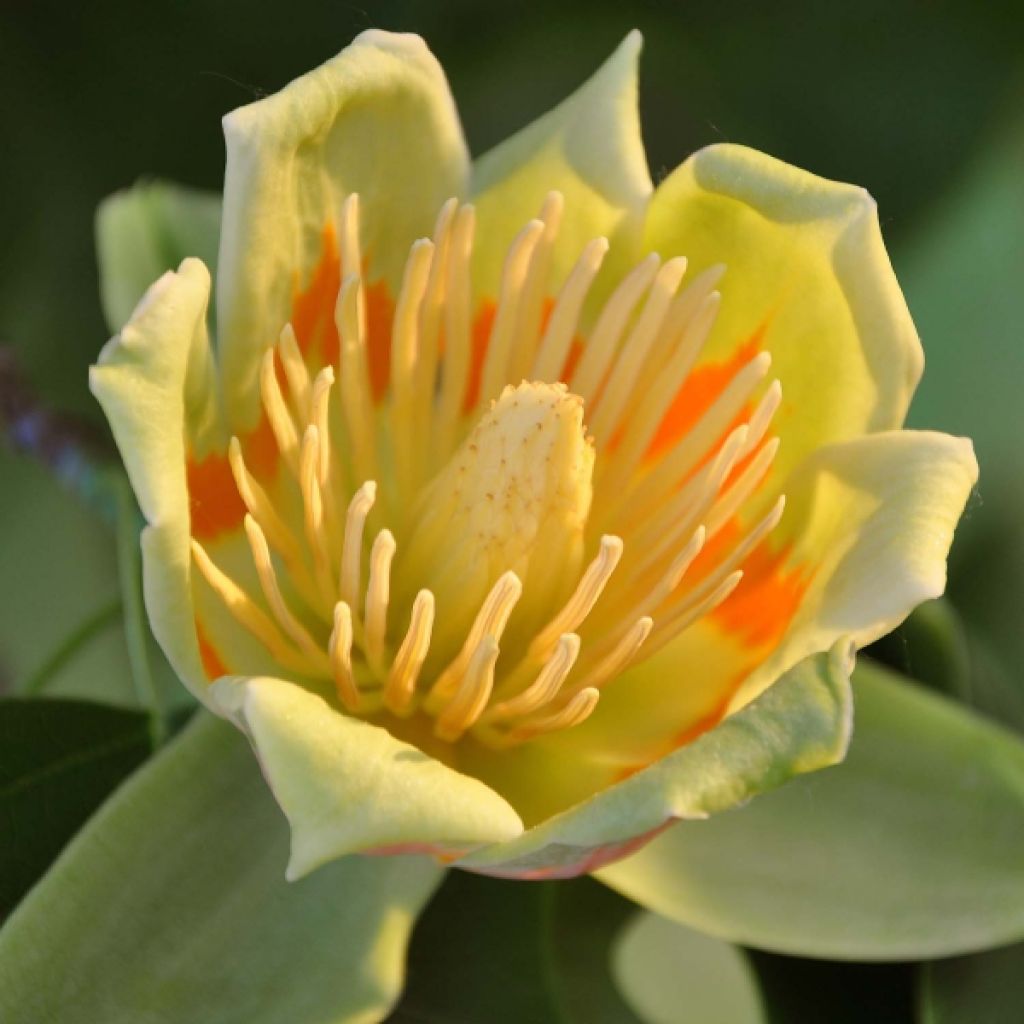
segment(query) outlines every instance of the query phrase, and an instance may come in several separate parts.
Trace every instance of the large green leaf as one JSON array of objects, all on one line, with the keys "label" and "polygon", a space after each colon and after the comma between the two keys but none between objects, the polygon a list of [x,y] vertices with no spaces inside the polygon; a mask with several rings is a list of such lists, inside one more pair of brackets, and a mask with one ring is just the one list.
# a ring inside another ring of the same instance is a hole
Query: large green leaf
[{"label": "large green leaf", "polygon": [[25,1024],[120,1024],[181,1024],[192,1021],[207,1024],[365,1024],[382,1018],[401,988],[407,937],[417,912],[433,890],[441,871],[430,859],[414,857],[345,858],[294,885],[284,882],[288,832],[244,741],[232,728],[204,713],[132,779],[95,816],[0,931],[0,1019]]},{"label": "large green leaf", "polygon": [[614,973],[621,990],[645,1024],[766,1024],[763,1002],[754,973],[745,955],[740,949],[718,939],[702,934],[656,914],[642,912],[635,915],[620,935],[614,954]]},{"label": "large green leaf", "polygon": [[935,962],[924,967],[919,994],[919,1024],[1010,1024],[1024,1018],[1024,943],[970,956]]},{"label": "large green leaf", "polygon": [[843,765],[804,777],[735,811],[703,822],[683,822],[630,858],[601,871],[601,879],[658,913],[731,941],[804,955],[871,960],[928,958],[996,946],[1024,936],[1024,744],[1000,728],[902,678],[865,664],[854,673],[855,727],[851,750]]},{"label": "large green leaf", "polygon": [[112,789],[150,754],[147,716],[140,713],[77,701],[8,699],[0,702],[0,837],[0,914],[9,910],[47,869],[61,849]]}]

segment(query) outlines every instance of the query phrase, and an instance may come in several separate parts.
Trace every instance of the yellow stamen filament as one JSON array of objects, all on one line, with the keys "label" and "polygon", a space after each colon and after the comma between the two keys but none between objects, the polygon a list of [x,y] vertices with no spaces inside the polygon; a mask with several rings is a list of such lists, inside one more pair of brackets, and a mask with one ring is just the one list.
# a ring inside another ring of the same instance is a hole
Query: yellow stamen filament
[{"label": "yellow stamen filament", "polygon": [[506,720],[533,713],[551,702],[557,695],[561,686],[575,663],[580,651],[580,638],[577,634],[567,633],[560,636],[554,651],[545,663],[534,682],[517,696],[493,705],[487,713],[486,720],[492,722]]},{"label": "yellow stamen filament", "polygon": [[359,713],[361,702],[361,695],[353,675],[352,658],[353,626],[351,608],[343,601],[339,601],[334,607],[333,627],[328,643],[328,648],[332,673],[339,698],[343,704],[350,712]]},{"label": "yellow stamen filament", "polygon": [[458,740],[464,732],[474,724],[485,708],[493,685],[494,671],[499,653],[498,642],[494,636],[484,635],[474,649],[455,694],[437,718],[434,729],[437,738],[451,742]]},{"label": "yellow stamen filament", "polygon": [[278,345],[278,350],[293,401],[293,408],[297,416],[304,417],[309,407],[311,389],[309,372],[298,344],[293,327],[289,322],[280,333]]},{"label": "yellow stamen filament", "polygon": [[512,729],[498,740],[495,745],[501,748],[524,743],[539,736],[572,728],[584,722],[592,713],[596,707],[599,699],[599,691],[595,688],[585,688],[573,696],[562,709],[545,716],[529,720]]},{"label": "yellow stamen filament", "polygon": [[327,667],[327,659],[322,648],[294,615],[285,601],[280,589],[267,543],[262,531],[253,518],[247,515],[244,522],[245,530],[261,587],[267,602],[278,624],[318,670]]},{"label": "yellow stamen filament", "polygon": [[409,712],[414,696],[417,681],[428,651],[435,611],[434,595],[428,590],[420,590],[413,603],[408,630],[396,655],[386,684],[383,697],[385,705],[395,714],[403,715]]},{"label": "yellow stamen filament", "polygon": [[306,658],[296,651],[270,618],[232,578],[218,568],[201,545],[193,539],[191,545],[193,560],[202,575],[234,618],[262,644],[274,659],[286,667],[304,674],[309,674],[311,666]]},{"label": "yellow stamen filament", "polygon": [[366,635],[365,644],[367,657],[373,666],[378,667],[383,659],[387,614],[390,590],[390,570],[396,547],[395,539],[389,530],[383,529],[376,537],[371,550],[365,609],[365,623]]},{"label": "yellow stamen filament", "polygon": [[[768,435],[782,399],[778,380],[763,388],[771,357],[760,351],[735,373],[691,428],[667,453],[651,448],[667,413],[700,362],[720,306],[721,265],[684,280],[686,260],[650,255],[624,276],[592,320],[588,303],[610,245],[604,237],[587,242],[556,293],[550,277],[565,200],[550,192],[540,211],[514,238],[503,265],[490,337],[481,355],[479,396],[472,402],[473,326],[480,310],[471,280],[475,219],[473,207],[450,199],[438,213],[433,235],[412,245],[395,301],[386,395],[372,392],[359,199],[351,194],[342,205],[339,234],[344,275],[333,310],[341,344],[338,367],[312,365],[288,323],[260,362],[259,396],[282,461],[273,479],[257,479],[237,437],[227,446],[231,471],[245,510],[244,529],[255,573],[250,593],[217,564],[222,555],[192,540],[192,562],[231,615],[286,672],[333,686],[338,705],[351,715],[398,716],[452,744],[467,734],[499,750],[582,724],[597,708],[601,688],[714,611],[739,585],[746,562],[783,517],[784,501],[773,494],[770,474],[780,442]],[[463,547],[451,548],[449,512],[467,533]],[[555,389],[579,338],[584,347],[576,366]],[[711,562],[709,539],[728,535],[728,548]],[[555,577],[570,565],[575,587]],[[480,492],[490,500],[477,517],[475,496]]]},{"label": "yellow stamen filament", "polygon": [[362,541],[367,518],[375,502],[377,489],[375,481],[368,481],[363,484],[352,498],[347,511],[340,571],[340,593],[343,600],[353,607],[358,598],[361,580]]},{"label": "yellow stamen filament", "polygon": [[274,437],[280,452],[287,463],[294,469],[297,464],[298,454],[298,437],[293,419],[289,411],[278,382],[275,361],[275,351],[272,347],[265,352],[261,365],[260,382],[263,405],[270,423]]}]

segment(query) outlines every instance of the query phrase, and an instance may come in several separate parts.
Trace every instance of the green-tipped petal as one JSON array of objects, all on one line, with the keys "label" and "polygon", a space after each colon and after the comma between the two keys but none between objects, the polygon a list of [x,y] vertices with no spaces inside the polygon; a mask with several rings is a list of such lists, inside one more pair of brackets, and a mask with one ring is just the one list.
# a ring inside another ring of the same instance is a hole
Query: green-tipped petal
[{"label": "green-tipped petal", "polygon": [[126,326],[106,345],[90,374],[90,387],[107,416],[147,525],[142,536],[146,606],[154,633],[175,670],[198,697],[204,695],[206,678],[200,662],[189,585],[189,510],[185,476],[187,435],[197,439],[215,428],[217,415],[214,374],[205,319],[210,288],[209,272],[199,260],[188,259],[176,273],[167,272],[146,293]]},{"label": "green-tipped petal", "polygon": [[150,284],[168,270],[174,270],[186,257],[197,257],[215,272],[221,210],[221,196],[162,182],[143,182],[111,195],[100,204],[96,220],[96,238],[102,306],[109,329],[116,332],[125,324]]},{"label": "green-tipped petal", "polygon": [[648,209],[644,246],[665,256],[687,256],[692,273],[724,263],[721,309],[703,358],[712,363],[728,361],[742,346],[769,351],[774,359],[771,372],[783,382],[783,404],[774,424],[784,441],[775,469],[779,477],[820,444],[901,426],[924,363],[918,338],[883,244],[874,200],[861,188],[829,181],[745,147],[720,143],[697,152],[658,186]]},{"label": "green-tipped petal", "polygon": [[735,812],[703,823],[682,823],[632,857],[603,869],[600,879],[653,911],[730,941],[787,953],[836,959],[921,959],[992,947],[1024,937],[1024,747],[1019,739],[943,698],[878,668],[862,665],[855,674],[856,725],[849,755],[841,766],[802,779]]},{"label": "green-tipped petal", "polygon": [[651,913],[639,913],[622,929],[613,951],[613,974],[625,999],[645,1024],[765,1024],[766,1018],[755,974],[742,951],[722,941],[689,929],[675,922]]},{"label": "green-tipped petal", "polygon": [[[269,97],[230,113],[224,120],[227,159],[217,298],[227,404],[233,424],[251,428],[256,412],[258,358],[292,315],[294,290],[306,287],[324,254],[325,231],[336,230],[342,203],[350,192],[362,196],[362,242],[368,280],[386,279],[394,296],[409,246],[416,238],[430,234],[440,206],[449,197],[465,193],[469,156],[443,71],[420,37],[373,30],[364,32],[338,56]],[[332,321],[336,292],[324,296],[324,317]]]},{"label": "green-tipped petal", "polygon": [[406,846],[459,852],[479,844],[509,839],[523,832],[519,816],[501,797],[479,781],[454,771],[379,727],[334,711],[323,699],[294,684],[271,678],[226,678],[214,685],[214,698],[250,736],[267,780],[292,827],[292,848],[287,877],[300,878],[322,864],[351,852]]},{"label": "green-tipped petal", "polygon": [[567,202],[552,262],[553,280],[560,281],[589,239],[621,235],[606,262],[618,261],[624,268],[636,255],[641,214],[652,188],[641,137],[637,105],[637,63],[642,43],[639,32],[634,30],[585,85],[551,111],[480,158],[473,166],[472,190],[479,225],[475,264],[475,282],[485,295],[496,297],[504,254],[517,231],[538,214],[549,190],[561,190]]},{"label": "green-tipped petal", "polygon": [[849,738],[851,705],[848,679],[851,666],[848,644],[841,644],[828,655],[802,663],[754,703],[697,740],[577,806],[551,818],[512,841],[485,848],[458,861],[459,865],[497,875],[544,877],[570,876],[598,867],[635,848],[651,834],[677,819],[704,818],[741,804],[756,794],[780,785],[793,776],[836,763],[843,758]]},{"label": "green-tipped petal", "polygon": [[202,712],[186,732],[126,783],[89,823],[0,931],[0,1019],[21,1024],[140,1024],[177,1024],[202,1021],[223,1024],[370,1024],[385,1017],[402,986],[406,945],[413,921],[442,875],[437,866],[423,857],[347,858],[292,886],[283,879],[288,833],[244,742],[232,728]]}]

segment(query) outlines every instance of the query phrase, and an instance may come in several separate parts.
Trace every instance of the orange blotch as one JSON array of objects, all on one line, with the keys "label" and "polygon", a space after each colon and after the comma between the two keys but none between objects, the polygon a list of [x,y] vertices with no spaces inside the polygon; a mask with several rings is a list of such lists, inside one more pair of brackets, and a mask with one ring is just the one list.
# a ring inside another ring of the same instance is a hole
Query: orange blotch
[{"label": "orange blotch", "polygon": [[787,545],[775,550],[768,538],[755,548],[743,565],[744,577],[729,598],[713,611],[711,617],[724,630],[739,639],[749,648],[771,648],[782,639],[799,608],[813,577],[813,572],[803,567],[785,568],[791,548]]},{"label": "orange blotch", "polygon": [[[767,319],[726,361],[698,366],[688,376],[666,412],[645,454],[647,460],[657,459],[675,446],[695,425],[725,390],[734,377],[759,351],[768,326]],[[743,408],[725,433],[747,420],[752,410]],[[708,454],[708,459],[715,453],[713,448]]]},{"label": "orange blotch", "polygon": [[205,672],[211,681],[225,675],[229,674],[229,670],[223,661],[198,620],[195,623],[197,641],[202,664]]},{"label": "orange blotch", "polygon": [[387,284],[382,279],[366,287],[364,292],[366,315],[368,368],[372,397],[378,404],[387,392],[390,376],[391,345],[394,304]]},{"label": "orange blotch", "polygon": [[318,348],[322,365],[336,365],[339,353],[339,339],[334,317],[335,306],[341,282],[342,270],[337,238],[333,224],[327,223],[322,234],[321,255],[306,286],[301,288],[297,279],[294,283],[291,322],[301,351],[308,357]]},{"label": "orange blotch", "polygon": [[466,413],[472,410],[479,400],[484,364],[497,311],[496,303],[488,298],[481,303],[472,326],[470,361],[462,411]]},{"label": "orange blotch", "polygon": [[226,455],[212,454],[198,462],[190,457],[186,462],[186,480],[189,497],[191,528],[192,535],[200,540],[209,540],[240,525],[247,511],[238,492]]}]

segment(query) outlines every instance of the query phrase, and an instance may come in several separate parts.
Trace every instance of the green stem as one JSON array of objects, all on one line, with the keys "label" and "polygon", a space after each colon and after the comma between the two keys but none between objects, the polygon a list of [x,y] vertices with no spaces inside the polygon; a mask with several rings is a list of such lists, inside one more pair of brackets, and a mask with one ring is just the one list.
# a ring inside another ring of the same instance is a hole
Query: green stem
[{"label": "green stem", "polygon": [[29,696],[38,694],[52,677],[62,668],[92,639],[122,614],[122,603],[120,598],[115,598],[92,614],[73,630],[49,657],[35,671],[20,688],[22,695]]},{"label": "green stem", "polygon": [[155,749],[160,747],[168,736],[167,716],[151,671],[148,652],[148,629],[142,594],[142,581],[139,539],[139,515],[133,494],[125,478],[118,473],[112,480],[117,510],[116,538],[119,576],[122,593],[125,635],[130,667],[140,704],[149,710],[150,737]]}]

